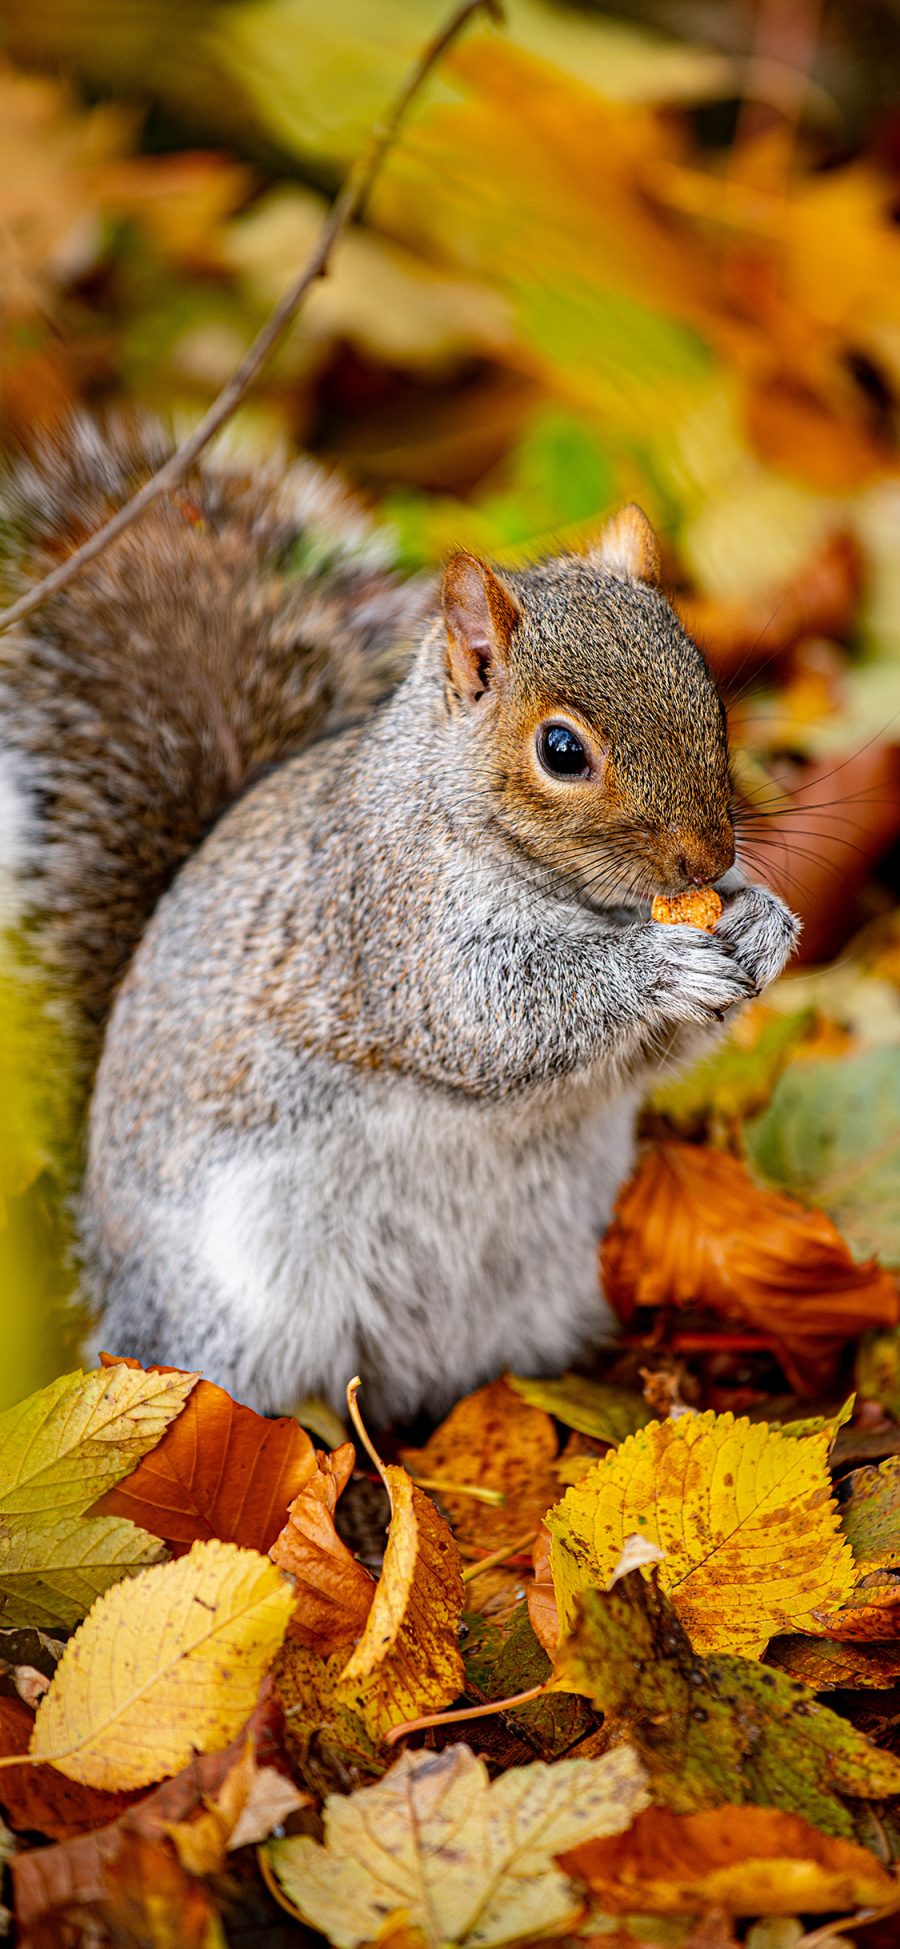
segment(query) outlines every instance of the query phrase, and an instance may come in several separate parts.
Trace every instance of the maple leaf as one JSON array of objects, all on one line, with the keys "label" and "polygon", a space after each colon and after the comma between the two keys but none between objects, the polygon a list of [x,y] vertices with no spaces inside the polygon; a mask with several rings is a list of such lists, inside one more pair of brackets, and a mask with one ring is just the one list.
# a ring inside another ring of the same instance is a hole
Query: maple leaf
[{"label": "maple leaf", "polygon": [[291,1587],[267,1559],[229,1544],[197,1543],[186,1558],[156,1567],[106,1593],[68,1644],[37,1714],[30,1752],[36,1760],[48,1760],[72,1779],[111,1791],[145,1785],[183,1766],[191,1754],[226,1745],[250,1714],[262,1679],[283,1639],[292,1606]]},{"label": "maple leaf", "polygon": [[128,1477],[106,1495],[98,1506],[103,1513],[124,1516],[166,1542],[177,1557],[195,1541],[216,1538],[266,1553],[279,1534],[290,1502],[316,1473],[315,1448],[302,1428],[289,1416],[271,1420],[232,1400],[225,1390],[202,1378],[197,1382],[182,1413]]},{"label": "maple leaf", "polygon": [[655,1806],[642,1812],[624,1835],[589,1841],[561,1855],[560,1866],[588,1887],[604,1913],[689,1914],[719,1908],[733,1915],[785,1915],[885,1906],[896,1900],[895,1879],[868,1850],[849,1841],[822,1834],[801,1817],[760,1807],[727,1807],[686,1815]]},{"label": "maple leaf", "polygon": [[[552,1467],[559,1448],[550,1415],[537,1406],[523,1406],[512,1386],[503,1378],[473,1392],[458,1403],[422,1449],[401,1451],[405,1465],[437,1494],[453,1526],[458,1543],[489,1552],[534,1530],[559,1491]],[[503,1497],[499,1507],[486,1504],[470,1493],[454,1493],[453,1485],[497,1492]]]},{"label": "maple leaf", "polygon": [[545,1519],[551,1538],[551,1569],[562,1628],[571,1624],[578,1592],[609,1583],[628,1536],[638,1534],[665,1552],[658,1574],[697,1650],[732,1649],[759,1656],[773,1633],[795,1627],[821,1630],[820,1615],[836,1609],[853,1589],[857,1574],[849,1547],[840,1532],[827,1465],[827,1434],[794,1439],[759,1423],[708,1412],[650,1424],[600,1461],[561,1500]]},{"label": "maple leaf", "polygon": [[694,1651],[671,1604],[656,1585],[632,1571],[611,1590],[584,1592],[571,1630],[556,1653],[557,1683],[586,1694],[637,1749],[646,1767],[654,1799],[678,1812],[749,1801],[800,1814],[827,1833],[852,1837],[853,1821],[841,1797],[879,1798],[900,1793],[900,1760],[872,1746],[860,1732],[818,1702],[809,1688],[753,1660],[715,1652],[703,1659]]},{"label": "maple leaf", "polygon": [[721,1151],[675,1143],[651,1148],[621,1195],[602,1247],[603,1282],[608,1299],[626,1322],[638,1305],[705,1306],[727,1320],[739,1320],[755,1328],[775,1350],[793,1387],[802,1395],[825,1389],[834,1378],[842,1348],[866,1327],[893,1323],[898,1316],[895,1281],[872,1261],[858,1265],[829,1218],[777,1192],[758,1189],[742,1162]]},{"label": "maple leaf", "polygon": [[355,1642],[366,1625],[376,1586],[373,1579],[342,1542],[333,1522],[334,1508],[354,1468],[355,1450],[349,1442],[329,1455],[316,1454],[317,1470],[290,1505],[287,1522],[269,1549],[273,1562],[293,1577],[297,1594],[288,1633],[309,1650],[324,1657]]},{"label": "maple leaf", "polygon": [[554,1856],[589,1835],[620,1832],[647,1802],[642,1768],[627,1746],[596,1760],[566,1760],[511,1769],[491,1783],[485,1765],[463,1745],[438,1753],[405,1753],[383,1780],[348,1797],[330,1796],[325,1806],[325,1845],[301,1835],[270,1843],[266,1851],[279,1883],[300,1917],[326,1934],[335,1949],[350,1949],[380,1937],[402,1913],[405,1926],[421,1930],[428,1944],[456,1944],[487,1949],[524,1937],[541,1937],[577,1921],[583,1905],[555,1864]]},{"label": "maple leaf", "polygon": [[136,1370],[120,1363],[94,1372],[66,1374],[0,1416],[0,1509],[5,1519],[22,1515],[56,1517],[67,1511],[82,1513],[114,1482],[134,1468],[142,1456],[160,1440],[173,1418],[179,1414],[198,1378],[197,1374]]}]

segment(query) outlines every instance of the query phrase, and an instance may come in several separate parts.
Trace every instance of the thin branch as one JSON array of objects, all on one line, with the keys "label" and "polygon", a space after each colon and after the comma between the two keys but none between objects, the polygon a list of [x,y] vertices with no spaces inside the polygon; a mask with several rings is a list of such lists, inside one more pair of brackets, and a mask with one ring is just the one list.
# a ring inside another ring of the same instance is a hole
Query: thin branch
[{"label": "thin branch", "polygon": [[463,0],[416,61],[387,116],[375,126],[367,146],[352,167],[324,221],[317,240],[305,264],[196,428],[177,450],[123,507],[63,562],[0,614],[0,633],[24,618],[64,587],[155,502],[183,479],[201,452],[230,419],[293,322],[308,290],[326,272],[334,247],[352,221],[364,208],[376,179],[395,144],[408,110],[436,65],[475,15],[484,11],[499,25],[503,18],[500,0]]}]

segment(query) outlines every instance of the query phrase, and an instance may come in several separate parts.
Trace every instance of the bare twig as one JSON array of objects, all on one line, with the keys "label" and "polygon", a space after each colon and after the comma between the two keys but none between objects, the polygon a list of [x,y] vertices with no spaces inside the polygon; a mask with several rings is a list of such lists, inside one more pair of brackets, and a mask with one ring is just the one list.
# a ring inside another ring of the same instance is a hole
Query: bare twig
[{"label": "bare twig", "polygon": [[420,55],[385,118],[375,126],[367,146],[352,167],[325,219],[309,258],[200,422],[169,460],[112,517],[65,560],[0,614],[0,633],[28,615],[65,586],[156,501],[183,479],[195,460],[234,413],[293,322],[307,291],[327,270],[334,247],[354,217],[363,211],[376,179],[396,141],[407,111],[433,69],[476,13],[485,12],[498,23],[502,22],[501,0],[464,0]]}]

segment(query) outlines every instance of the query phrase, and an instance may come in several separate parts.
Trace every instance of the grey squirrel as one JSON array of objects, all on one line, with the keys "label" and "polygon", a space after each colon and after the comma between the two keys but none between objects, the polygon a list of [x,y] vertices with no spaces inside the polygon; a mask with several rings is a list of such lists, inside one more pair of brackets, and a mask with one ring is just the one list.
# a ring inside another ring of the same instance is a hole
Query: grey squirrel
[{"label": "grey squirrel", "polygon": [[[435,1410],[502,1368],[554,1373],[609,1334],[611,1319],[598,1286],[597,1244],[633,1158],[638,1103],[660,1066],[702,1049],[734,1008],[782,971],[798,925],[778,898],[736,872],[724,708],[707,665],[659,590],[657,545],[641,511],[625,508],[589,551],[502,573],[465,552],[453,556],[438,584],[393,573],[388,545],[349,497],[309,462],[279,472],[210,459],[0,647],[0,797],[15,810],[37,949],[77,1019],[92,1092],[80,1221],[86,1288],[100,1308],[98,1343],[141,1359],[199,1368],[262,1411],[286,1411],[311,1393],[342,1403],[346,1381],[359,1370],[375,1419]],[[6,580],[15,593],[94,528],[169,452],[156,426],[101,431],[85,420],[17,470],[6,493]],[[715,880],[726,902],[714,934],[649,919],[650,898]]]}]

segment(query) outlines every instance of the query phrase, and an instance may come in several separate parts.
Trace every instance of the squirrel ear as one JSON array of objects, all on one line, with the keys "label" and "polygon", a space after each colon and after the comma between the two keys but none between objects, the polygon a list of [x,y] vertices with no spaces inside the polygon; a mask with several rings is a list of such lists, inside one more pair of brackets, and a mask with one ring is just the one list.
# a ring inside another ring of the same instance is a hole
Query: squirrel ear
[{"label": "squirrel ear", "polygon": [[632,503],[627,505],[606,524],[589,551],[590,560],[614,573],[655,586],[660,580],[660,558],[657,540],[649,521],[638,505]]},{"label": "squirrel ear", "polygon": [[462,551],[452,557],[444,573],[442,588],[442,607],[447,636],[447,666],[452,688],[464,702],[475,703],[492,685],[505,662],[513,631],[522,614],[518,602],[506,584],[481,560]]}]

